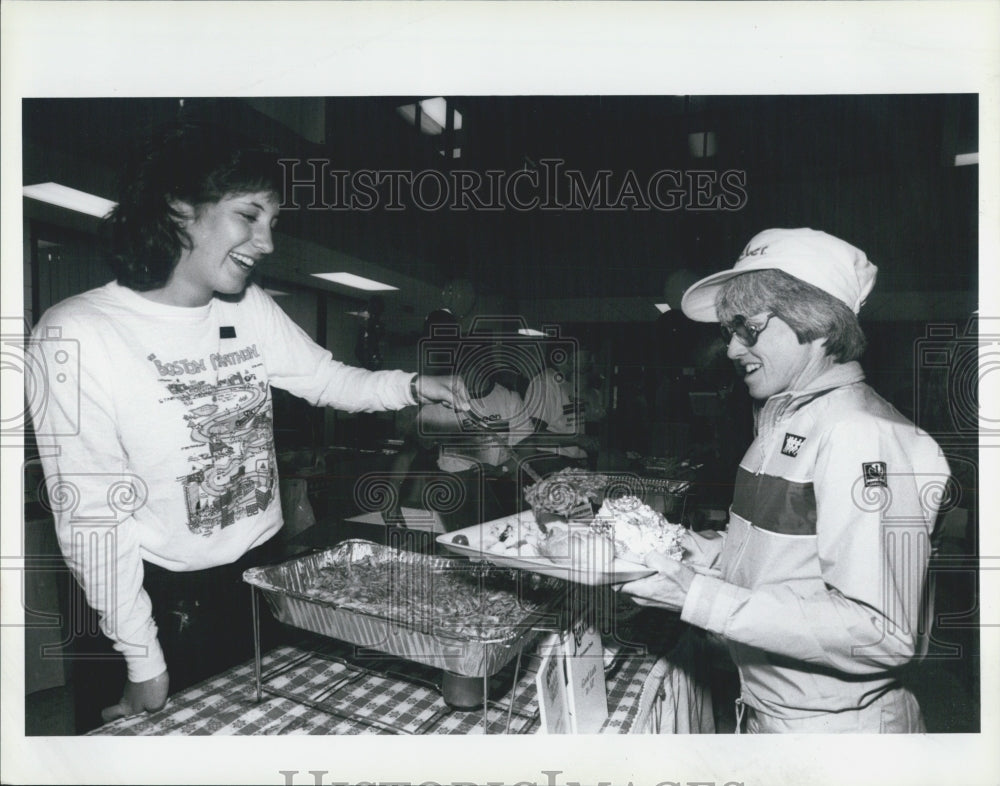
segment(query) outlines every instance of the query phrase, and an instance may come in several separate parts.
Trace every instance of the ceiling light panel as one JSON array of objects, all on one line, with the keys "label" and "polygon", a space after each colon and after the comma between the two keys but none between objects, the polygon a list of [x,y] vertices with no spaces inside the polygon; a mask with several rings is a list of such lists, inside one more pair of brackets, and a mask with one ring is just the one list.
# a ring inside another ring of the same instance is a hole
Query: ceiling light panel
[{"label": "ceiling light panel", "polygon": [[24,186],[22,190],[24,196],[71,210],[100,218],[105,218],[116,205],[113,201],[54,182],[48,182]]},{"label": "ceiling light panel", "polygon": [[332,273],[312,273],[313,276],[335,283],[361,290],[368,291],[391,291],[398,290],[398,287],[393,286],[347,272],[334,272]]}]

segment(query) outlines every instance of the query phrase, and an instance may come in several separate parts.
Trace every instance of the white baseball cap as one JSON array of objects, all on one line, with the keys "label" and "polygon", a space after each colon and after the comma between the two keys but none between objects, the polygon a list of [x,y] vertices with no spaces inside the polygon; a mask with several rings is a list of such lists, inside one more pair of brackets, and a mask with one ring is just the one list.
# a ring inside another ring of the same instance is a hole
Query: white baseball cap
[{"label": "white baseball cap", "polygon": [[780,270],[828,293],[845,303],[857,314],[874,285],[878,268],[868,260],[865,253],[846,242],[824,232],[806,228],[783,229],[767,229],[756,235],[746,246],[732,269],[713,274],[697,282],[687,289],[682,297],[681,308],[684,314],[693,320],[703,322],[719,322],[715,302],[717,293],[725,282],[747,272],[770,269]]}]

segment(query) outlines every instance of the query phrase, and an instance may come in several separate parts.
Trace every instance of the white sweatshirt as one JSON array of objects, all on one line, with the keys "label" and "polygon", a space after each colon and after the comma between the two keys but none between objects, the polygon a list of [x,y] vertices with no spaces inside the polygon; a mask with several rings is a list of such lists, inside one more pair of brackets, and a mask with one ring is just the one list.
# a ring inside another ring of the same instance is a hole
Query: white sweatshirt
[{"label": "white sweatshirt", "polygon": [[409,393],[410,374],[400,371],[373,372],[341,364],[309,338],[258,286],[251,286],[237,303],[216,298],[204,307],[185,308],[155,303],[114,282],[66,300],[47,311],[36,327],[30,349],[36,363],[44,363],[45,388],[29,398],[61,550],[101,620],[102,629],[127,660],[129,679],[136,682],[154,677],[166,669],[143,580],[142,559],[174,571],[192,571],[230,563],[274,535],[282,525],[272,419],[271,384],[312,402],[349,411],[395,410],[415,403]]}]

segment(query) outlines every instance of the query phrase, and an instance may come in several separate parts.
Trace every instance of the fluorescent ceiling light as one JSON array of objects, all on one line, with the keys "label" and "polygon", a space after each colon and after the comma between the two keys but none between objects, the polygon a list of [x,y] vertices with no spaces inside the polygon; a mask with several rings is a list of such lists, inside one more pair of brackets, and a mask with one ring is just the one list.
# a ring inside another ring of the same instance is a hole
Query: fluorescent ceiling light
[{"label": "fluorescent ceiling light", "polygon": [[447,123],[447,102],[442,96],[436,98],[426,99],[420,102],[422,112],[441,129],[445,128]]},{"label": "fluorescent ceiling light", "polygon": [[656,303],[655,305],[657,309],[658,309],[660,313],[665,313],[671,310],[671,306],[667,303]]},{"label": "fluorescent ceiling light", "polygon": [[711,131],[699,131],[688,134],[689,151],[694,158],[706,158],[715,156],[717,151],[716,134]]},{"label": "fluorescent ceiling light", "polygon": [[[443,130],[447,124],[447,102],[445,98],[441,97],[422,100],[420,104],[423,114],[432,120]],[[453,118],[454,130],[457,131],[462,129],[462,116],[459,111],[454,110]]]},{"label": "fluorescent ceiling light", "polygon": [[535,337],[544,337],[546,334],[543,332],[536,329],[526,328],[522,328],[517,331],[519,335]]},{"label": "fluorescent ceiling light", "polygon": [[[438,135],[442,134],[447,124],[447,116],[448,108],[446,99],[442,97],[437,97],[419,101],[421,112],[421,121],[420,130],[424,133],[430,135]],[[398,113],[411,124],[415,124],[417,104],[408,104],[396,108]],[[460,112],[453,109],[453,130],[458,131],[462,129],[462,116]]]},{"label": "fluorescent ceiling light", "polygon": [[44,202],[99,218],[104,218],[116,206],[115,202],[75,189],[53,182],[23,186],[23,195]]},{"label": "fluorescent ceiling light", "polygon": [[979,161],[978,156],[978,152],[971,152],[973,153],[956,154],[954,164],[957,168],[958,166],[973,165],[978,165]]},{"label": "fluorescent ceiling light", "polygon": [[335,273],[313,273],[312,275],[322,279],[354,288],[369,291],[385,291],[398,290],[398,287],[393,286],[379,282],[350,273],[344,272],[337,272]]}]

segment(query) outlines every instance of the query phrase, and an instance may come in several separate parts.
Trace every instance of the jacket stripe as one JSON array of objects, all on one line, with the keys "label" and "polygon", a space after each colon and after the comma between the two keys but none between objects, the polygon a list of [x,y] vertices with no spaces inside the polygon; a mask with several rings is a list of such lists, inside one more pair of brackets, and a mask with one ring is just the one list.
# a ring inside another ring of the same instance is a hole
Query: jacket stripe
[{"label": "jacket stripe", "polygon": [[816,534],[816,500],[812,482],[801,483],[766,474],[755,475],[740,466],[736,477],[732,507],[733,513],[750,522],[757,528],[781,534],[811,536]]}]

